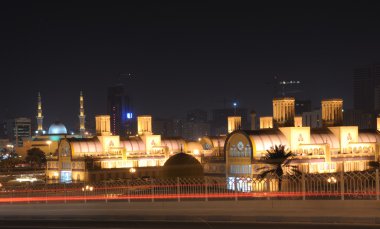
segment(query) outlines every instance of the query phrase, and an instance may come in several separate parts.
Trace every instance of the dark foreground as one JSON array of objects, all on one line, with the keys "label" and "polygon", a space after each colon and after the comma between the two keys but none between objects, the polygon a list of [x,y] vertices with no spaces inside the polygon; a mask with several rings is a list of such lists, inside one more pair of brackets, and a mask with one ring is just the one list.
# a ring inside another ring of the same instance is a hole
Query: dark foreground
[{"label": "dark foreground", "polygon": [[284,223],[246,223],[224,222],[183,222],[161,221],[87,221],[69,221],[71,220],[57,221],[53,220],[51,221],[47,220],[41,221],[34,220],[30,221],[0,221],[0,228],[10,228],[15,229],[20,228],[49,228],[53,229],[80,228],[111,228],[115,229],[122,228],[155,229],[159,228],[172,229],[188,229],[192,228],[201,229],[205,228],[210,229],[210,228],[221,229],[234,229],[232,228],[241,229],[249,228],[252,229],[273,229],[277,228],[286,229],[299,229],[304,228],[311,229],[330,228],[334,229],[347,228],[353,229],[358,228],[380,228],[380,226],[372,225],[335,224],[306,224]]}]

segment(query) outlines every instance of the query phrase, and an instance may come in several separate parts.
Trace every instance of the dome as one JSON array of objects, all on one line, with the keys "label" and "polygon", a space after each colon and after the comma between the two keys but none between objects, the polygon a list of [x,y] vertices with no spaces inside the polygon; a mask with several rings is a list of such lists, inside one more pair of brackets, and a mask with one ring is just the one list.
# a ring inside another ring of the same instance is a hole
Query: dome
[{"label": "dome", "polygon": [[67,130],[64,124],[63,124],[59,122],[56,122],[54,123],[49,127],[48,134],[67,134]]},{"label": "dome", "polygon": [[165,163],[163,167],[162,173],[163,177],[171,178],[180,177],[203,177],[203,168],[201,164],[197,159],[190,155],[185,153],[178,153],[169,158]]}]

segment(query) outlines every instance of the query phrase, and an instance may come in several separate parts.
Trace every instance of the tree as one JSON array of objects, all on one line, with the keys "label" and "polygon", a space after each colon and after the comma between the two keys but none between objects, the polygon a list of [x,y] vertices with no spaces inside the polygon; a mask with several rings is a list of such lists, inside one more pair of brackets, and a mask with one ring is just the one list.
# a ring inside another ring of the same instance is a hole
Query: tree
[{"label": "tree", "polygon": [[8,172],[14,169],[17,164],[21,163],[21,161],[19,158],[18,154],[13,151],[11,151],[5,150],[7,151],[2,151],[0,154],[0,168],[5,171],[9,171]]},{"label": "tree", "polygon": [[27,155],[25,159],[28,163],[30,163],[32,167],[36,167],[41,168],[41,165],[46,163],[46,157],[44,152],[38,148],[32,148],[28,150],[27,151]]},{"label": "tree", "polygon": [[260,175],[259,173],[258,179],[263,179],[269,174],[273,174],[277,176],[278,182],[278,190],[281,191],[282,185],[282,181],[284,173],[284,168],[290,168],[292,172],[299,174],[300,173],[295,166],[290,165],[291,160],[292,156],[294,156],[292,152],[288,150],[286,150],[284,145],[276,145],[276,146],[269,149],[263,159],[259,160],[262,162],[269,165],[269,167],[267,166],[259,168],[258,170],[263,170]]},{"label": "tree", "polygon": [[369,170],[375,170],[380,169],[380,162],[378,161],[370,161],[368,165],[369,165]]}]

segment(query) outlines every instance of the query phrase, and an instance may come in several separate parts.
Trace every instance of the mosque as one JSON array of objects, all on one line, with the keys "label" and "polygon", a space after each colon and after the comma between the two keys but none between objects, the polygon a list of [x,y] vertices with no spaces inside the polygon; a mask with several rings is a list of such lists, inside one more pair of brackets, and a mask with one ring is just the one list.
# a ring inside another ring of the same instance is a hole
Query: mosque
[{"label": "mosque", "polygon": [[79,101],[80,101],[79,116],[79,124],[80,122],[79,130],[79,134],[72,133],[68,133],[67,129],[63,123],[57,121],[50,125],[47,132],[43,128],[43,119],[41,94],[38,92],[37,117],[36,115],[37,123],[37,129],[34,136],[29,138],[23,139],[23,147],[16,147],[16,152],[23,158],[25,158],[28,150],[32,148],[38,148],[44,152],[48,156],[53,156],[57,152],[60,139],[65,138],[86,138],[88,134],[85,130],[85,124],[84,103],[83,94],[84,93],[80,92]]},{"label": "mosque", "polygon": [[380,125],[380,118],[377,119],[377,130],[359,130],[357,126],[342,126],[343,116],[343,99],[326,99],[321,101],[322,116],[321,121],[324,128],[314,129],[302,125],[302,117],[295,117],[295,98],[278,98],[273,100],[273,116],[260,118],[260,130],[241,130],[241,117],[229,117],[229,133],[226,140],[224,150],[226,169],[226,176],[232,186],[237,180],[238,189],[245,189],[253,190],[254,188],[248,180],[247,182],[247,177],[254,177],[263,171],[258,169],[266,166],[260,159],[272,148],[277,145],[283,145],[295,155],[292,160],[291,164],[297,167],[299,171],[306,173],[331,173],[341,171],[347,172],[368,170],[369,161],[379,161],[380,137],[379,131]]}]

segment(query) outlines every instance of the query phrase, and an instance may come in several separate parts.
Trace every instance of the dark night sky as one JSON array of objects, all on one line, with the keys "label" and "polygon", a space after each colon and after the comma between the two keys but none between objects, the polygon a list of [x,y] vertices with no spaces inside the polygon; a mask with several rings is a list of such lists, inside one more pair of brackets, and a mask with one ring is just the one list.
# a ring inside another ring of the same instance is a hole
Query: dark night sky
[{"label": "dark night sky", "polygon": [[223,99],[237,99],[242,107],[253,109],[262,114],[271,114],[272,87],[268,84],[275,74],[285,79],[297,79],[305,83],[303,98],[311,98],[316,107],[322,97],[343,97],[346,109],[352,106],[352,69],[359,65],[380,61],[380,21],[379,6],[359,2],[355,5],[324,5],[320,2],[316,5],[280,5],[274,2],[267,5],[236,5],[205,4],[177,4],[111,5],[106,0],[100,5],[71,3],[67,1],[47,4],[16,1],[14,5],[2,5],[0,11],[1,34],[0,38],[1,112],[3,118],[7,108],[11,115],[35,117],[36,93],[41,90],[44,104],[45,128],[54,120],[61,120],[71,129],[77,123],[79,90],[84,90],[88,122],[93,122],[93,114],[105,113],[107,86],[117,83],[118,73],[135,73],[135,79],[126,81],[133,97],[137,113],[144,113],[162,117],[181,116],[190,108],[215,108],[223,106]]}]

